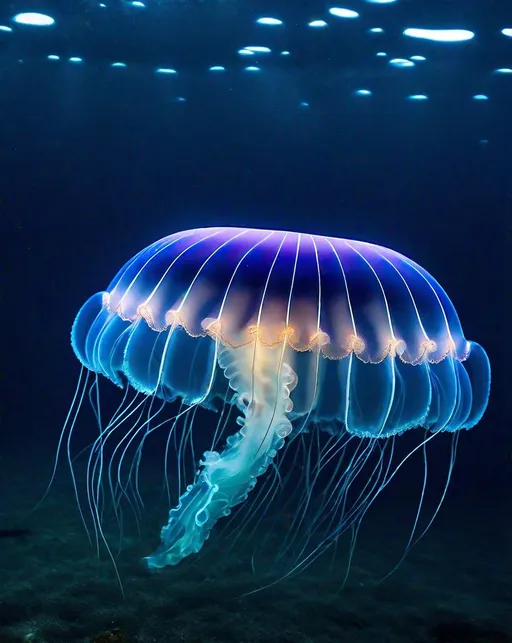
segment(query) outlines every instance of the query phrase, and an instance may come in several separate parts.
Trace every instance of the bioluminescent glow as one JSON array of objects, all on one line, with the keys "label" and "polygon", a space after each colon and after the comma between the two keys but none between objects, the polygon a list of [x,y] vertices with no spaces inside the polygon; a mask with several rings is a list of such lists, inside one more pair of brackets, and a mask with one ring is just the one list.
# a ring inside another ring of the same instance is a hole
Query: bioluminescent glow
[{"label": "bioluminescent glow", "polygon": [[290,56],[291,54],[291,52],[286,50],[284,50],[280,52],[280,55],[283,56]]},{"label": "bioluminescent glow", "polygon": [[216,72],[222,72],[226,71],[226,68],[223,66],[218,65],[214,65],[209,68],[209,71]]},{"label": "bioluminescent glow", "polygon": [[306,101],[301,101],[299,105],[302,108],[309,108],[310,106],[310,104]]},{"label": "bioluminescent glow", "polygon": [[130,3],[131,5],[132,6],[138,8],[146,8],[146,6],[142,1],[138,0],[134,0]]},{"label": "bioluminescent glow", "polygon": [[242,56],[254,56],[255,54],[255,52],[251,50],[246,48],[241,48],[243,49],[239,49],[237,53]]},{"label": "bioluminescent glow", "polygon": [[370,90],[366,89],[359,89],[354,92],[355,95],[360,96],[371,96],[372,94],[372,92]]},{"label": "bioluminescent glow", "polygon": [[348,19],[354,19],[359,17],[359,14],[355,11],[348,9],[337,7],[333,7],[328,10],[330,14],[336,17]]},{"label": "bioluminescent glow", "polygon": [[507,37],[508,37],[512,38],[512,28],[505,28],[503,29],[502,29],[501,33]]},{"label": "bioluminescent glow", "polygon": [[424,101],[428,100],[428,96],[424,94],[413,94],[408,97],[409,100],[414,101]]},{"label": "bioluminescent glow", "polygon": [[112,68],[125,68],[127,67],[126,63],[122,62],[113,62],[111,65]]},{"label": "bioluminescent glow", "polygon": [[252,46],[247,46],[242,49],[245,51],[250,51],[254,53],[262,53],[266,54],[267,53],[271,53],[271,49],[268,47],[264,46],[260,46],[250,45]]},{"label": "bioluminescent glow", "polygon": [[257,72],[261,71],[261,68],[257,66],[251,65],[250,66],[246,66],[244,69],[248,72]]},{"label": "bioluminescent glow", "polygon": [[401,58],[394,58],[389,61],[389,65],[399,68],[410,68],[415,66],[414,62],[410,60]]},{"label": "bioluminescent glow", "polygon": [[256,20],[256,23],[261,25],[272,26],[278,26],[283,25],[283,21],[279,19],[271,17],[263,17]]},{"label": "bioluminescent glow", "polygon": [[387,57],[388,54],[385,52],[379,52],[375,55],[378,57]]},{"label": "bioluminescent glow", "polygon": [[4,25],[0,25],[0,31],[2,32],[6,32],[8,33],[13,31],[12,28]]},{"label": "bioluminescent glow", "polygon": [[488,95],[482,94],[477,94],[473,96],[473,100],[478,101],[486,101],[489,99]]},{"label": "bioluminescent glow", "polygon": [[158,68],[154,71],[158,74],[165,75],[176,75],[178,71],[172,68]]},{"label": "bioluminescent glow", "polygon": [[68,59],[69,62],[74,63],[82,63],[83,61],[84,60],[80,57],[73,56]]},{"label": "bioluminescent glow", "polygon": [[414,38],[428,40],[438,42],[461,42],[473,39],[475,35],[472,31],[461,29],[434,29],[412,28],[406,28],[403,33],[406,36]]},{"label": "bioluminescent glow", "polygon": [[326,21],[322,20],[317,20],[309,21],[308,26],[312,28],[324,28],[328,26],[328,24]]},{"label": "bioluminescent glow", "polygon": [[382,28],[377,27],[375,28],[371,28],[369,29],[369,33],[377,34],[381,34],[384,33],[384,29]]},{"label": "bioluminescent glow", "polygon": [[384,5],[387,4],[391,4],[397,1],[398,0],[367,0],[365,1],[371,4],[380,4]]},{"label": "bioluminescent glow", "polygon": [[58,61],[60,60],[60,56],[53,54],[47,56],[47,59],[51,61]]},{"label": "bioluminescent glow", "polygon": [[[299,573],[328,550],[348,540],[352,555],[356,535],[368,510],[406,463],[425,486],[430,463],[439,472],[443,443],[447,451],[443,486],[431,511],[422,491],[410,523],[425,516],[427,528],[439,511],[451,479],[458,442],[479,423],[487,408],[490,388],[490,363],[484,348],[465,337],[459,316],[445,289],[423,267],[401,253],[373,243],[287,231],[223,227],[184,230],[158,240],[131,258],[108,285],[88,298],[75,317],[71,333],[72,350],[83,367],[68,417],[76,417],[84,399],[92,402],[98,424],[91,440],[85,423],[66,423],[59,443],[68,459],[75,489],[84,519],[90,514],[95,535],[108,546],[105,527],[128,506],[141,518],[147,501],[156,500],[152,488],[143,499],[141,459],[148,455],[156,429],[163,437],[148,460],[152,470],[160,464],[169,511],[162,511],[160,542],[143,561],[152,570],[175,565],[206,547],[215,554],[200,561],[204,567],[243,540],[242,557],[248,545],[276,548],[270,584]],[[105,379],[120,387],[119,404],[105,406],[99,389]],[[403,557],[425,532],[425,527],[413,524]],[[74,475],[78,452],[88,454],[85,479]],[[209,547],[210,532],[223,525],[218,541]],[[110,240],[98,237],[98,252],[107,252]],[[233,522],[227,519],[235,509],[245,511]],[[248,561],[265,551],[248,551]],[[282,525],[284,509],[293,517]]]},{"label": "bioluminescent glow", "polygon": [[495,70],[495,73],[498,74],[512,74],[512,68],[507,68],[503,67],[505,68],[499,68]]},{"label": "bioluminescent glow", "polygon": [[55,24],[55,20],[51,16],[39,13],[33,12],[28,12],[26,13],[19,13],[13,17],[13,21],[18,24],[25,25],[43,27],[51,26]]},{"label": "bioluminescent glow", "polygon": [[418,61],[423,62],[421,61],[426,61],[426,57],[425,57],[421,55],[414,55],[410,57],[410,60],[414,61]]}]

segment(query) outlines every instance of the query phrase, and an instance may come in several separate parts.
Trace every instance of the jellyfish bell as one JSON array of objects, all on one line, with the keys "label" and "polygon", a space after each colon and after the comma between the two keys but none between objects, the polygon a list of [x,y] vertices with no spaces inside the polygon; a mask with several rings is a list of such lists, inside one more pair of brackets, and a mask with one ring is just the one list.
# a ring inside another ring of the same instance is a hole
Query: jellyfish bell
[{"label": "jellyfish bell", "polygon": [[[220,227],[182,231],[156,242],[128,261],[105,290],[92,296],[79,311],[72,329],[72,346],[83,367],[142,397],[163,404],[179,400],[182,406],[170,424],[161,423],[175,439],[179,419],[201,407],[220,410],[227,405],[238,413],[236,431],[229,423],[212,420],[212,426],[187,423],[187,442],[206,437],[212,446],[199,455],[191,448],[195,471],[184,487],[181,461],[185,449],[179,448],[177,470],[165,470],[170,478],[178,480],[179,494],[162,530],[160,547],[144,560],[151,569],[174,565],[202,548],[217,522],[254,496],[253,489],[279,465],[282,452],[299,435],[310,438],[316,430],[330,435],[327,450],[317,452],[315,463],[309,457],[306,489],[293,524],[303,525],[314,486],[319,487],[319,470],[327,457],[337,463],[320,493],[320,506],[308,516],[307,537],[294,570],[336,541],[341,533],[360,521],[371,503],[397,472],[386,444],[395,436],[421,426],[428,431],[427,441],[442,431],[454,433],[477,425],[487,406],[491,374],[486,353],[477,343],[466,341],[454,306],[438,282],[415,262],[392,250],[369,243],[293,232]],[[88,496],[94,523],[100,522],[99,502],[105,468],[99,464],[110,444],[118,465],[109,464],[107,476],[115,507],[132,486],[123,480],[124,461],[134,440],[141,445],[126,475],[136,475],[144,441],[154,429],[151,423],[158,413],[149,413],[139,425],[125,427],[126,409],[121,409],[103,426],[90,450]],[[376,449],[380,463],[351,505],[346,498],[355,476],[364,477],[364,465]],[[365,445],[347,465],[341,454],[353,439]],[[312,533],[318,537],[313,552],[305,553]]]}]

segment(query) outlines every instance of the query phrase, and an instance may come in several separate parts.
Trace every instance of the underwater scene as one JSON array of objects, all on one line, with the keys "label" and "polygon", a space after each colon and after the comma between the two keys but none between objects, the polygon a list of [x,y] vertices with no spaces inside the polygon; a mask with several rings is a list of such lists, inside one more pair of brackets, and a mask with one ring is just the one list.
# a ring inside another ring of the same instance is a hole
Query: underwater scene
[{"label": "underwater scene", "polygon": [[111,0],[12,0],[0,3],[0,207],[2,339],[0,433],[0,643],[512,643],[512,400],[510,394],[512,298],[512,6],[505,0]]}]

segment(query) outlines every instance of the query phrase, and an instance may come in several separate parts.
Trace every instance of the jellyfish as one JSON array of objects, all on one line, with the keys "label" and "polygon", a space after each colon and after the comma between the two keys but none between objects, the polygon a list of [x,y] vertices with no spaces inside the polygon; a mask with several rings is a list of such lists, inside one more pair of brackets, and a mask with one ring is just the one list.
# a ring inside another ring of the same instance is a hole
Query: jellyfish
[{"label": "jellyfish", "polygon": [[[305,567],[349,529],[357,530],[367,510],[412,453],[443,432],[453,435],[477,425],[487,407],[490,387],[490,363],[482,346],[465,339],[456,310],[440,284],[417,263],[397,252],[371,243],[293,232],[215,226],[178,232],[155,242],[128,261],[105,290],[91,296],[79,311],[72,328],[72,347],[82,366],[82,384],[74,398],[79,406],[85,394],[84,381],[103,376],[125,391],[123,401],[107,422],[102,422],[99,402],[96,411],[100,429],[89,449],[87,469],[87,500],[96,529],[100,536],[105,490],[110,491],[115,512],[125,497],[135,506],[140,500],[138,473],[146,441],[154,431],[165,431],[167,440],[164,456],[165,479],[179,492],[161,531],[159,546],[143,560],[151,570],[174,565],[202,549],[215,526],[242,505],[249,507],[247,520],[257,520],[263,508],[283,492],[281,462],[294,446],[307,452],[301,472],[305,484],[299,493],[295,477],[290,495],[296,498],[290,533],[281,547],[296,552],[292,572]],[[394,458],[395,438],[411,430],[421,436],[417,446],[398,462]],[[158,420],[162,407],[177,409],[163,421]],[[201,407],[210,411],[199,423],[194,416]],[[68,451],[76,414],[70,413]],[[169,452],[177,453],[172,467],[168,464]],[[298,457],[294,455],[289,466],[292,473]],[[184,466],[185,453],[192,465]]]}]

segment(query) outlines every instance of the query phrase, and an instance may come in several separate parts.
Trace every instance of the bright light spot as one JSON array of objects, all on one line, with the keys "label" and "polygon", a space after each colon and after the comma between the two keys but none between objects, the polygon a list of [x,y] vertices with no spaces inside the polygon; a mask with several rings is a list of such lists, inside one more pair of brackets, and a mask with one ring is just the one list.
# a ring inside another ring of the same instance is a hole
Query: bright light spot
[{"label": "bright light spot", "polygon": [[355,95],[362,96],[371,96],[372,94],[373,93],[369,90],[365,89],[361,89],[356,91],[355,90]]},{"label": "bright light spot", "polygon": [[54,24],[55,20],[51,17],[47,15],[39,13],[31,12],[26,13],[21,13],[14,16],[13,21],[19,24],[35,26],[50,26]]},{"label": "bright light spot", "polygon": [[225,71],[225,67],[223,66],[211,66],[209,69],[209,71],[216,72],[221,72]]},{"label": "bright light spot", "polygon": [[322,28],[327,27],[327,22],[326,22],[323,20],[314,20],[308,23],[309,28],[310,27],[315,28]]},{"label": "bright light spot", "polygon": [[486,101],[488,100],[488,96],[483,94],[477,94],[473,96],[473,100],[480,101]]},{"label": "bright light spot", "polygon": [[177,74],[177,71],[175,69],[169,68],[157,68],[156,71],[156,73],[168,75],[173,75]]},{"label": "bright light spot", "polygon": [[506,36],[512,38],[512,28],[504,28],[501,33]]},{"label": "bright light spot", "polygon": [[283,25],[283,21],[279,19],[270,17],[263,17],[256,20],[257,24],[273,26]]},{"label": "bright light spot", "polygon": [[244,48],[239,50],[238,49],[238,54],[244,56],[250,56],[254,55],[254,52],[248,49]]},{"label": "bright light spot", "polygon": [[500,68],[495,70],[495,73],[500,74],[512,74],[512,68]]},{"label": "bright light spot", "polygon": [[176,102],[181,103],[183,103],[187,101],[187,99],[183,97],[180,96],[176,98]]},{"label": "bright light spot", "polygon": [[410,100],[415,101],[423,101],[428,100],[428,96],[423,94],[416,94],[415,95],[411,95],[407,98]]},{"label": "bright light spot", "polygon": [[304,108],[308,108],[310,105],[309,103],[305,101],[301,101],[300,103],[300,107]]},{"label": "bright light spot", "polygon": [[410,57],[410,60],[415,61],[426,61],[426,57],[419,55],[414,55]]},{"label": "bright light spot", "polygon": [[111,67],[116,68],[125,68],[126,66],[126,64],[122,62],[115,62],[111,64]]},{"label": "bright light spot", "polygon": [[263,46],[248,46],[243,49],[256,53],[271,53],[271,49],[267,47]]},{"label": "bright light spot", "polygon": [[79,57],[70,57],[69,60],[69,62],[74,63],[79,63],[83,62],[83,59]]},{"label": "bright light spot", "polygon": [[280,53],[281,56],[289,56],[290,54],[290,52],[285,50]]},{"label": "bright light spot", "polygon": [[141,8],[145,8],[146,6],[144,3],[139,0],[134,0],[130,3],[134,7]]},{"label": "bright light spot", "polygon": [[379,52],[375,55],[378,57],[387,57],[387,53],[385,52]]},{"label": "bright light spot", "polygon": [[49,55],[48,54],[47,59],[52,61],[56,61],[60,60],[60,57],[57,55]]},{"label": "bright light spot", "polygon": [[389,61],[389,64],[395,67],[400,68],[407,68],[414,67],[415,63],[409,60],[405,59],[398,58],[394,58]]},{"label": "bright light spot", "polygon": [[355,11],[348,9],[335,7],[329,8],[329,13],[334,16],[342,18],[353,19],[358,18],[359,14]]},{"label": "bright light spot", "polygon": [[246,68],[245,66],[245,71],[252,72],[256,72],[260,71],[260,68],[256,66],[247,66]]},{"label": "bright light spot", "polygon": [[396,1],[397,0],[365,0],[369,3],[376,4],[390,4]]},{"label": "bright light spot", "polygon": [[0,25],[0,31],[5,32],[12,32],[12,28],[8,27],[9,26]]},{"label": "bright light spot", "polygon": [[99,6],[101,8],[107,8],[107,5],[103,3],[100,3]]},{"label": "bright light spot", "polygon": [[440,42],[460,42],[472,39],[476,35],[472,31],[460,29],[432,29],[408,28],[402,33],[406,36]]},{"label": "bright light spot", "polygon": [[370,34],[371,33],[378,34],[384,33],[384,29],[382,28],[373,28],[369,29]]}]

